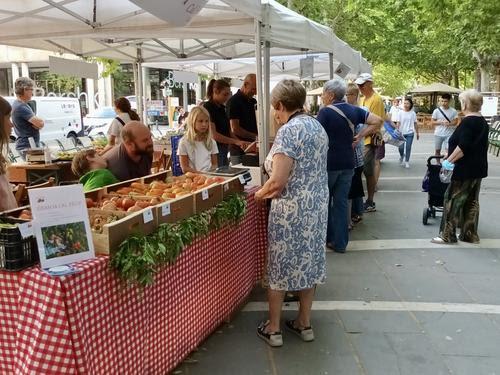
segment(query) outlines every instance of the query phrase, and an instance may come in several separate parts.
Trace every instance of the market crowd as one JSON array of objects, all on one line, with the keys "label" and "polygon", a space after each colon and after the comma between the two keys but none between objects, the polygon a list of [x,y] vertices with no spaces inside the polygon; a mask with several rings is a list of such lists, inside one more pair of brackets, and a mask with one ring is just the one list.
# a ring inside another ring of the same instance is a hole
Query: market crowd
[{"label": "market crowd", "polygon": [[[346,251],[349,239],[349,230],[368,213],[376,211],[375,194],[385,152],[382,128],[388,126],[398,129],[404,140],[399,148],[401,166],[409,169],[412,144],[420,136],[411,98],[396,99],[387,113],[382,98],[375,90],[372,75],[363,72],[353,83],[348,84],[342,79],[333,79],[324,84],[321,100],[323,105],[315,118],[304,110],[306,90],[297,80],[282,80],[271,92],[271,102],[277,129],[276,137],[264,165],[269,178],[255,195],[257,201],[270,202],[268,237],[267,281],[269,285],[269,319],[258,325],[257,334],[272,346],[281,346],[283,342],[280,325],[281,309],[286,292],[298,292],[300,307],[296,319],[285,322],[285,327],[305,341],[315,340],[311,322],[311,308],[316,285],[324,283],[326,275],[325,246],[340,254]],[[443,168],[454,172],[444,199],[444,212],[439,235],[431,241],[444,244],[457,242],[456,228],[461,227],[460,240],[478,243],[479,190],[482,178],[487,176],[488,125],[480,113],[482,96],[473,89],[459,95],[464,116],[459,125],[457,111],[449,106],[450,95],[442,95],[440,106],[431,114],[435,132],[435,152],[438,157],[445,151]],[[212,80],[208,87],[206,101],[193,108],[188,115],[181,111],[177,114],[186,129],[177,150],[183,172],[201,172],[223,166],[240,164],[244,153],[255,148],[257,137],[256,104],[256,75],[248,74],[236,94],[231,96],[230,86],[224,79]],[[118,98],[115,102],[116,116],[108,130],[108,146],[99,152],[92,150],[79,152],[73,159],[72,169],[87,190],[150,174],[153,160],[153,142],[149,128],[142,123],[126,98]],[[34,82],[22,76],[15,83],[16,99],[12,105],[0,96],[0,211],[14,208],[16,204],[6,173],[6,150],[13,125],[17,136],[16,147],[21,151],[30,146],[30,137],[38,146],[44,121],[35,115],[28,103],[33,94]],[[362,179],[366,179],[366,200]]]}]

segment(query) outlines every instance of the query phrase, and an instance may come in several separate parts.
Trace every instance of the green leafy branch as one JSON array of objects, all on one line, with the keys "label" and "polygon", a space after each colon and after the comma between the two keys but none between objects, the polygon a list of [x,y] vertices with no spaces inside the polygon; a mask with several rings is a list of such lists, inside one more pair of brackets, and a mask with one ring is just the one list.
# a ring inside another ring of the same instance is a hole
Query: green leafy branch
[{"label": "green leafy branch", "polygon": [[118,272],[120,278],[129,284],[135,284],[141,287],[145,287],[154,283],[154,276],[160,266],[174,263],[185,247],[189,245],[196,239],[208,235],[210,231],[220,229],[227,225],[236,224],[246,215],[247,202],[243,194],[234,194],[211,209],[192,216],[174,224],[161,224],[156,231],[149,235],[139,234],[134,234],[121,243],[117,251],[111,255],[110,267]]}]

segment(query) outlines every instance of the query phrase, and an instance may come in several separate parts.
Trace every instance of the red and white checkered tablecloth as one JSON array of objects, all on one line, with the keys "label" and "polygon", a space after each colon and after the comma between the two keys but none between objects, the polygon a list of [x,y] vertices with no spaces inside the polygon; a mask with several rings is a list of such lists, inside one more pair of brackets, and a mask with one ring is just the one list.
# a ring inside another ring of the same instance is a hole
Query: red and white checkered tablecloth
[{"label": "red and white checkered tablecloth", "polygon": [[240,225],[222,229],[196,241],[182,253],[174,265],[166,266],[156,275],[155,284],[140,293],[137,288],[126,288],[109,268],[109,257],[102,257],[76,264],[81,272],[65,277],[50,277],[36,267],[17,274],[0,273],[0,373],[33,374],[164,374],[173,369],[182,360],[244,301],[261,275],[267,242],[266,237],[266,209],[255,204],[251,193],[248,199],[248,212]]}]

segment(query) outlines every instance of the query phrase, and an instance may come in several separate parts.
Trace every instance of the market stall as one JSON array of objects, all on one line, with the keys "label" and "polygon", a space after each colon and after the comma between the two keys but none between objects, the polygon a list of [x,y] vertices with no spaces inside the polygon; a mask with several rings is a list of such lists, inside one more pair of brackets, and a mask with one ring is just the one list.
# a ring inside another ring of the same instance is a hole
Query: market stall
[{"label": "market stall", "polygon": [[58,277],[50,276],[38,267],[30,268],[20,273],[0,272],[0,372],[25,374],[38,373],[108,373],[168,373],[223,321],[227,319],[244,301],[261,275],[266,245],[266,215],[264,207],[256,205],[251,189],[247,195],[247,212],[239,224],[212,231],[206,237],[197,239],[185,249],[174,264],[162,267],[156,275],[154,284],[141,290],[135,286],[127,288],[116,274],[109,269],[110,257],[104,256],[75,264],[79,271],[71,276]]}]

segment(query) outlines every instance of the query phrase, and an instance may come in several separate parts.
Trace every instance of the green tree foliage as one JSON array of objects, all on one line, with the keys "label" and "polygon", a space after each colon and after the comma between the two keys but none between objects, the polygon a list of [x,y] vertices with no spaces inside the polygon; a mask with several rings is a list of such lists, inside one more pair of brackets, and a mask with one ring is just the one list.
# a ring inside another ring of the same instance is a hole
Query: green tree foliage
[{"label": "green tree foliage", "polygon": [[[483,0],[479,1],[467,0],[394,0],[390,1],[374,0],[303,0],[291,2],[294,10],[308,17],[333,28],[337,35],[363,54],[375,66],[375,74],[381,78],[384,71],[395,73],[404,81],[398,88],[402,89],[412,83],[407,77],[413,77],[418,82],[440,81],[445,83],[463,86],[470,83],[470,78],[478,63],[491,67],[499,62],[500,54],[500,23],[497,18],[500,13],[500,2],[496,0]],[[383,84],[393,89],[398,89],[397,83],[388,81]],[[386,79],[393,80],[394,76]],[[287,1],[280,1],[286,5]]]}]

